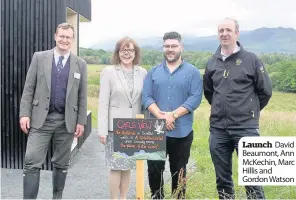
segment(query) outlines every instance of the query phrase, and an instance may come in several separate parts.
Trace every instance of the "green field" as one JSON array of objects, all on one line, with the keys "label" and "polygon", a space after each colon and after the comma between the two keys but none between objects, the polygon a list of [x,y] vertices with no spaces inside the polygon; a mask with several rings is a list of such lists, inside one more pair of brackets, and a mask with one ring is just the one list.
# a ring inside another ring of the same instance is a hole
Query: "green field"
[{"label": "green field", "polygon": [[[209,117],[210,107],[204,97],[201,104],[195,112],[194,130],[195,136],[191,152],[191,158],[195,163],[196,168],[188,172],[187,190],[186,197],[188,199],[216,199],[217,197],[215,181],[215,175],[209,151],[208,139],[209,135]],[[260,134],[263,136],[296,136],[296,94],[290,94],[277,92],[273,92],[273,95],[268,106],[261,112],[260,125]],[[104,66],[94,65],[88,65],[89,83],[89,88],[88,109],[92,110],[93,127],[97,128],[97,117],[99,82],[99,76],[100,72]],[[266,198],[269,199],[296,199],[296,187],[280,186],[266,186],[264,187]],[[233,164],[233,179],[235,183],[236,195],[236,199],[246,199],[244,188],[240,186],[237,186],[237,157],[234,153]],[[171,198],[169,190],[170,186],[168,182],[165,187],[166,191],[166,198]]]}]

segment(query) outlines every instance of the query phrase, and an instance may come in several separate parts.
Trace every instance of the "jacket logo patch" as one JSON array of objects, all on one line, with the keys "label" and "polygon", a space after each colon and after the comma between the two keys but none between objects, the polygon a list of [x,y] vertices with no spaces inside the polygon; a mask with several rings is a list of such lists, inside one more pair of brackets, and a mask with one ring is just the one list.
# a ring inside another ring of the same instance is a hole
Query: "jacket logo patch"
[{"label": "jacket logo patch", "polygon": [[242,62],[242,60],[240,59],[236,59],[236,65],[240,65]]}]

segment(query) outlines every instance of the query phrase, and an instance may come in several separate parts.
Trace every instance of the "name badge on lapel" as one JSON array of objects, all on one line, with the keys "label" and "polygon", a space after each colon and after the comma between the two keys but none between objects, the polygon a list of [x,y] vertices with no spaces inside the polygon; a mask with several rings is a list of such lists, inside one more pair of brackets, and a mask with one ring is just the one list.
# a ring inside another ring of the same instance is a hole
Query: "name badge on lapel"
[{"label": "name badge on lapel", "polygon": [[81,74],[75,72],[74,74],[74,78],[79,79],[80,79]]}]

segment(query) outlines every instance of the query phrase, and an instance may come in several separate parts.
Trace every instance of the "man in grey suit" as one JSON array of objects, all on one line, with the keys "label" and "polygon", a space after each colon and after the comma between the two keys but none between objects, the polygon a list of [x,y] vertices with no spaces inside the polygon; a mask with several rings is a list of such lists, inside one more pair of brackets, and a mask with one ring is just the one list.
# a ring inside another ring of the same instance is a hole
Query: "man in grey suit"
[{"label": "man in grey suit", "polygon": [[71,147],[74,137],[80,137],[83,133],[86,122],[87,102],[87,69],[85,61],[70,52],[71,46],[74,39],[74,27],[67,23],[63,23],[57,26],[55,35],[56,47],[48,51],[36,52],[34,54],[28,71],[20,105],[20,125],[22,130],[28,135],[23,174],[23,195],[24,199],[36,199],[38,194],[41,167],[45,160],[50,140],[53,139],[54,149],[52,160],[53,168],[52,179],[54,199],[62,198],[70,157]]}]

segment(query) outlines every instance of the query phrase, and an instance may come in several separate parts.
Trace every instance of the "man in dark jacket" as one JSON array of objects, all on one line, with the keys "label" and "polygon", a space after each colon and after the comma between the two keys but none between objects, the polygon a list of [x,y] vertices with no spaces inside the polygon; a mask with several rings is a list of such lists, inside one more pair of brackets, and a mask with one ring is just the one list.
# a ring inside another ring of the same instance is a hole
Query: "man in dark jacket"
[{"label": "man in dark jacket", "polygon": [[[259,136],[259,121],[260,111],[267,105],[272,94],[271,82],[268,74],[261,61],[254,54],[244,50],[242,45],[237,41],[239,34],[239,26],[236,20],[227,18],[218,25],[218,35],[221,44],[216,52],[210,59],[207,64],[204,76],[204,94],[206,98],[211,106],[210,127],[210,151],[216,174],[216,181],[218,193],[220,199],[234,199],[234,191],[232,177],[232,154],[235,149],[238,153],[238,143],[241,138],[245,136]],[[263,199],[265,198],[262,186],[246,186],[247,199]]]}]

